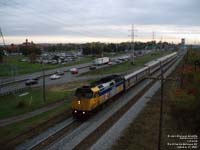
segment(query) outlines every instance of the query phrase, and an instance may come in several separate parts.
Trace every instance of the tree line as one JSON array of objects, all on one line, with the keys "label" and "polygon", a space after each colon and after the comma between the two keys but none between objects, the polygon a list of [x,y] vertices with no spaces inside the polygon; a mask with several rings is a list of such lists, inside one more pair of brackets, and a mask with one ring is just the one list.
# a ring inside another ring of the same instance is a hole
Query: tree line
[{"label": "tree line", "polygon": [[[57,44],[36,44],[32,42],[33,43],[24,43],[20,45],[16,45],[12,44],[6,47],[0,47],[0,62],[4,61],[3,60],[3,54],[4,56],[3,50],[5,50],[9,53],[15,52],[19,52],[23,54],[24,56],[28,56],[29,57],[31,62],[35,61],[37,56],[41,54],[42,51],[47,52],[67,52],[75,50],[81,50],[84,55],[101,55],[103,51],[104,52],[115,52],[115,53],[119,52],[128,51],[132,49],[132,44],[131,42],[113,43],[108,43],[94,42],[79,44],[70,43],[64,44],[61,43]],[[136,51],[139,50],[162,49],[170,49],[168,48],[178,49],[179,45],[171,43],[165,42],[160,42],[151,41],[147,42],[135,42],[134,44],[134,48]]]}]

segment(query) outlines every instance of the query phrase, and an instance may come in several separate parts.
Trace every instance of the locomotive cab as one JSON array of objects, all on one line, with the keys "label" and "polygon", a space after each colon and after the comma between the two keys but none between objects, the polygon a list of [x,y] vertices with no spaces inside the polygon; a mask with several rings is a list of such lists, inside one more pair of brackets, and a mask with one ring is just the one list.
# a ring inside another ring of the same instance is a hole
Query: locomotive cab
[{"label": "locomotive cab", "polygon": [[90,111],[96,107],[98,103],[98,89],[96,88],[92,88],[89,86],[84,86],[80,88],[79,88],[76,90],[74,99],[72,101],[72,107],[73,111],[72,112],[73,116],[78,116],[85,115]]}]

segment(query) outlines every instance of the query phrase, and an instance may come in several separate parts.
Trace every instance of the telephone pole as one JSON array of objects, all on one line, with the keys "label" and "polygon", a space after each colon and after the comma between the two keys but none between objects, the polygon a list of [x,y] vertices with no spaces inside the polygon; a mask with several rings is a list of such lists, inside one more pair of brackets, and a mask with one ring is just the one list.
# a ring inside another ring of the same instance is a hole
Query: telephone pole
[{"label": "telephone pole", "polygon": [[163,126],[163,119],[164,115],[163,117],[164,100],[164,82],[167,81],[176,81],[176,82],[180,80],[181,79],[175,78],[165,77],[164,74],[165,73],[163,64],[162,63],[161,61],[160,64],[160,75],[157,77],[146,77],[149,79],[160,80],[161,87],[160,90],[160,105],[159,120],[158,138],[158,142],[157,149],[160,150],[161,150],[162,144],[162,138],[163,130],[162,132]]},{"label": "telephone pole", "polygon": [[154,47],[155,49],[154,45],[155,47],[154,43],[155,39],[155,32],[153,30],[152,35],[152,50],[155,50]]},{"label": "telephone pole", "polygon": [[131,27],[131,44],[132,58],[132,64],[134,64],[134,55],[135,57],[134,52],[135,46],[134,41],[135,33],[134,24],[132,24]]},{"label": "telephone pole", "polygon": [[45,104],[46,100],[46,86],[45,83],[46,85],[45,80],[45,73],[44,62],[42,62],[42,69],[43,83],[43,101]]}]

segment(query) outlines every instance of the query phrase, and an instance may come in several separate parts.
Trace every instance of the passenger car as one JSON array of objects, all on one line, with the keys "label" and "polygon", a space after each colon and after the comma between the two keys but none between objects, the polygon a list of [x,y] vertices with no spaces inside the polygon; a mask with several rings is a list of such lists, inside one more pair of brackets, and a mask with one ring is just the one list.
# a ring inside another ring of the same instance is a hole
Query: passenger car
[{"label": "passenger car", "polygon": [[62,76],[55,74],[54,74],[50,76],[51,81],[52,80],[58,79]]},{"label": "passenger car", "polygon": [[25,83],[26,86],[31,85],[38,84],[38,80],[36,79],[28,79]]}]

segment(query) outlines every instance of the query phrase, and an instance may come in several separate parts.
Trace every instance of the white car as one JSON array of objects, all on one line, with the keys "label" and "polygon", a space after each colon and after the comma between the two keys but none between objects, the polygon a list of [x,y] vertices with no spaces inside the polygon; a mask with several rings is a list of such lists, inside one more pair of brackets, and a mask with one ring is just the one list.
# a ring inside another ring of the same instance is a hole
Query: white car
[{"label": "white car", "polygon": [[55,74],[54,74],[50,76],[51,81],[52,80],[58,79],[62,76]]}]

